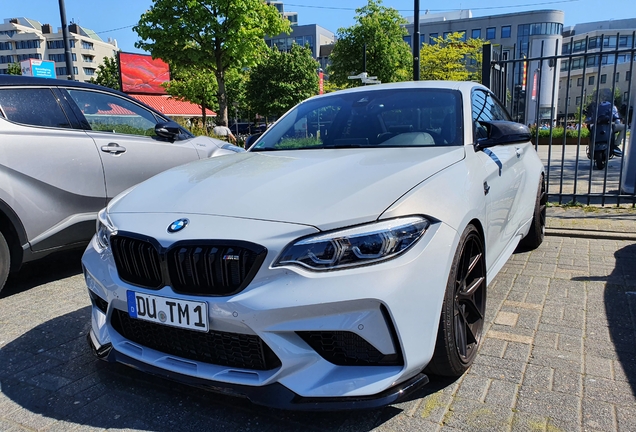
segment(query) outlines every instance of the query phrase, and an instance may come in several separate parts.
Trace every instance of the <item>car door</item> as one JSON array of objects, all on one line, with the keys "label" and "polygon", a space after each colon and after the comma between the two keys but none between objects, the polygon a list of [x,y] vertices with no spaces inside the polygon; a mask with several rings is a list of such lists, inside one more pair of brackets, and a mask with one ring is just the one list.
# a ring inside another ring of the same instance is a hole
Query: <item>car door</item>
[{"label": "car door", "polygon": [[59,98],[56,90],[44,85],[40,87],[31,86],[19,87],[0,87],[0,199],[9,205],[18,216],[24,228],[33,251],[39,251],[88,241],[94,233],[95,215],[106,203],[104,177],[101,160],[93,140],[81,128],[73,128],[74,124],[79,125],[71,113],[63,109],[65,102]]},{"label": "car door", "polygon": [[[484,190],[487,194],[486,199],[488,210],[486,233],[488,252],[487,256],[490,264],[494,263],[510,243],[520,225],[520,216],[517,208],[525,176],[522,163],[529,144],[517,144],[501,145],[485,148],[477,154],[481,161],[485,172]],[[472,92],[472,116],[475,133],[475,141],[488,137],[485,127],[479,122],[500,121],[510,121],[508,114],[496,99],[487,91],[477,89]]]},{"label": "car door", "polygon": [[66,91],[79,107],[91,128],[87,133],[95,142],[100,154],[104,169],[106,184],[106,193],[109,200],[126,189],[172,167],[199,159],[198,152],[188,140],[170,142],[155,135],[154,129],[156,124],[164,119],[158,119],[153,112],[122,96],[90,89],[67,88]]}]

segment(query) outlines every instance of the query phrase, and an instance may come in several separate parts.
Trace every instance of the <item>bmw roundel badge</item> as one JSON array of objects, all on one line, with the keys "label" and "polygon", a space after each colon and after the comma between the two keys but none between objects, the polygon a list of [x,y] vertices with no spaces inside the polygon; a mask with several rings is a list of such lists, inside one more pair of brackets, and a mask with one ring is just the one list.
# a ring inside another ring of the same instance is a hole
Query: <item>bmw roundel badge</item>
[{"label": "bmw roundel badge", "polygon": [[175,233],[180,231],[185,228],[188,224],[189,220],[185,218],[181,219],[179,219],[170,224],[170,225],[167,230],[170,233]]}]

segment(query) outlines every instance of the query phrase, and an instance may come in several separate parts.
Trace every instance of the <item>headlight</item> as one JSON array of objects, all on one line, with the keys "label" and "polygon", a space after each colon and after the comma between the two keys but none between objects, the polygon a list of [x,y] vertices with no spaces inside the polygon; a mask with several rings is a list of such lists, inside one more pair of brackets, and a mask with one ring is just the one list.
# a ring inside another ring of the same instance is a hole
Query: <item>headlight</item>
[{"label": "headlight", "polygon": [[110,220],[107,213],[106,208],[103,208],[98,214],[96,225],[96,240],[99,247],[103,250],[109,248],[109,241],[110,235],[116,234],[117,230],[116,229]]},{"label": "headlight", "polygon": [[413,216],[383,221],[343,230],[303,238],[287,246],[273,266],[298,265],[314,270],[323,271],[347,268],[375,263],[393,258],[407,250],[421,237],[431,223],[421,216]]}]

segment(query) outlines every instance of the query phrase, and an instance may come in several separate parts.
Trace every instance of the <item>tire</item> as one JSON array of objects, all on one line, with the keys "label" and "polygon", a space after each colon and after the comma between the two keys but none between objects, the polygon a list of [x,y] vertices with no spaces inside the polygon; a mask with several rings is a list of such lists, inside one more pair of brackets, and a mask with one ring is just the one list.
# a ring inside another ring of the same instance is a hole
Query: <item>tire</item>
[{"label": "tire", "polygon": [[461,376],[471,365],[476,355],[482,336],[486,303],[486,268],[483,242],[478,231],[473,225],[469,225],[462,234],[459,244],[454,256],[446,288],[441,314],[435,350],[432,359],[426,368],[426,372],[434,375],[456,377]]},{"label": "tire", "polygon": [[527,235],[520,241],[519,246],[525,250],[533,250],[539,247],[542,243],[545,237],[546,215],[546,211],[547,195],[545,189],[545,183],[542,176],[537,195],[531,226]]},{"label": "tire", "polygon": [[599,153],[595,155],[595,164],[597,169],[601,170],[605,168],[606,162],[604,153],[599,152]]},{"label": "tire", "polygon": [[1,291],[5,283],[9,273],[10,263],[10,255],[8,245],[4,237],[0,231],[0,291]]}]

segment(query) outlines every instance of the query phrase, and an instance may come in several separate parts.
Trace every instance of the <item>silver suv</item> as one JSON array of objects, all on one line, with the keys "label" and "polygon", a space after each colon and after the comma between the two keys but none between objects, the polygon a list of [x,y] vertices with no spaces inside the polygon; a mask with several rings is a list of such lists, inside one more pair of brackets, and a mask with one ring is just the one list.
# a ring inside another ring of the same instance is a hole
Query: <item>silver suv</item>
[{"label": "silver suv", "polygon": [[18,270],[22,264],[63,249],[85,246],[95,231],[96,214],[110,199],[126,189],[166,169],[199,159],[242,151],[242,149],[225,142],[205,137],[196,137],[157,111],[120,92],[94,85],[69,81],[0,75],[0,291],[4,285],[9,272]]}]

